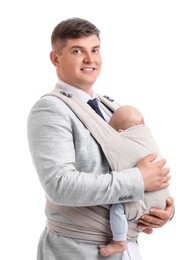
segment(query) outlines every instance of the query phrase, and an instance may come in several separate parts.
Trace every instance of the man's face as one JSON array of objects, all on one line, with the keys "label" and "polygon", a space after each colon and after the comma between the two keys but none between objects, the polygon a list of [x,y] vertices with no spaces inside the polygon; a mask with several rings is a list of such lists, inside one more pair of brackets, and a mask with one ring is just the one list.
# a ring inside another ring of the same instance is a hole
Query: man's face
[{"label": "man's face", "polygon": [[86,93],[91,94],[92,87],[99,75],[101,70],[102,62],[100,50],[100,41],[96,35],[92,35],[92,36],[74,39],[69,39],[66,44],[66,45],[62,50],[62,54],[57,54],[56,52],[52,51],[50,56],[53,63],[56,67],[57,71],[57,75],[59,79],[74,87],[84,90]]}]

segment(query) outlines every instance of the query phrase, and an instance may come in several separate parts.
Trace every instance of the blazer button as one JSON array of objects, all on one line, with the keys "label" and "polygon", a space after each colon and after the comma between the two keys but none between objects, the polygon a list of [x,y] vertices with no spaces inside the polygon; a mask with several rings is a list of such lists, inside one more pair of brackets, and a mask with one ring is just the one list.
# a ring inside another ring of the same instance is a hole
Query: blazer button
[{"label": "blazer button", "polygon": [[128,197],[129,200],[132,200],[133,198],[132,194],[131,196],[130,194]]},{"label": "blazer button", "polygon": [[122,197],[119,197],[119,201],[123,201],[124,199],[123,195]]},{"label": "blazer button", "polygon": [[128,200],[132,199],[132,195],[128,195],[130,196],[126,196],[125,195],[124,200]]},{"label": "blazer button", "polygon": [[125,196],[119,197],[119,201],[132,200],[133,198],[133,196],[131,195],[127,196]]}]

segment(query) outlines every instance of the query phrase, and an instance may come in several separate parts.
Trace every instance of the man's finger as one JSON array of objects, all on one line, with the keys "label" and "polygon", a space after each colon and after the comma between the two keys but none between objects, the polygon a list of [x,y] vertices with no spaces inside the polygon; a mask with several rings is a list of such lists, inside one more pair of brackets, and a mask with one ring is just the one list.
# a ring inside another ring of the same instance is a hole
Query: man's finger
[{"label": "man's finger", "polygon": [[158,161],[157,160],[156,164],[158,167],[162,169],[165,165],[166,164],[166,160],[164,159],[162,159]]}]

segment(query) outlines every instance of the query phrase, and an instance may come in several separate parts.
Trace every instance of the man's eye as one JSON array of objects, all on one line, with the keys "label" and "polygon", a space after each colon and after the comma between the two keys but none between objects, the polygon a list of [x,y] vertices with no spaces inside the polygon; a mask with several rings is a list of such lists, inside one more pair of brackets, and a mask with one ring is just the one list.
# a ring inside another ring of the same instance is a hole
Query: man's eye
[{"label": "man's eye", "polygon": [[91,52],[95,53],[99,53],[99,49],[93,49],[93,51]]},{"label": "man's eye", "polygon": [[73,50],[73,53],[76,54],[80,54],[81,52],[81,50],[77,49]]}]

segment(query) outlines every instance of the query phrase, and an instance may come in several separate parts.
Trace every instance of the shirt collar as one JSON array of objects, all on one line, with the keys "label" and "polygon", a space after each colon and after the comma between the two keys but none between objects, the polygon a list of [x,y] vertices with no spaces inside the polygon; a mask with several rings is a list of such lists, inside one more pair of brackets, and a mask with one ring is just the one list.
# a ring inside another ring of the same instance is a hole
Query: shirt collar
[{"label": "shirt collar", "polygon": [[101,102],[97,94],[93,90],[93,92],[92,96],[89,95],[80,89],[79,89],[68,84],[60,80],[58,80],[57,83],[56,88],[63,90],[64,90],[68,93],[71,94],[79,99],[82,102],[86,104],[89,99],[94,99],[95,97],[97,101],[103,114],[106,121],[109,122],[110,116],[112,115],[108,115],[103,108],[104,106]]},{"label": "shirt collar", "polygon": [[100,101],[97,94],[93,91],[92,95],[91,96],[86,93],[82,90],[72,86],[60,80],[58,80],[57,83],[57,88],[58,88],[62,89],[76,97],[82,101],[82,102],[87,103],[87,102],[89,99],[93,99],[96,98],[99,103]]}]

